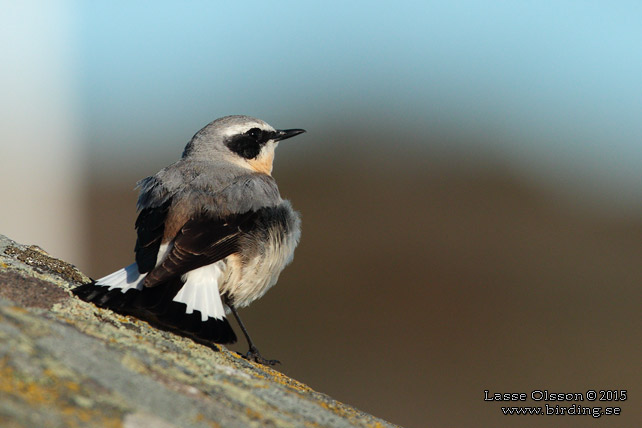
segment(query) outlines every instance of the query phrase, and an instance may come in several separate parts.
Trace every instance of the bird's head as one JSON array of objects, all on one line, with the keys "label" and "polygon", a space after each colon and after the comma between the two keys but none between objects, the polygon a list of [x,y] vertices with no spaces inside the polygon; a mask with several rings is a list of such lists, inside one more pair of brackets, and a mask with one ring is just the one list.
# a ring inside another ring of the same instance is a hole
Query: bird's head
[{"label": "bird's head", "polygon": [[196,133],[183,152],[183,158],[189,158],[197,160],[210,160],[214,159],[229,162],[243,166],[255,171],[271,175],[275,149],[279,141],[293,137],[307,131],[300,129],[277,130],[262,120],[247,116],[235,115],[220,118],[212,122]]}]

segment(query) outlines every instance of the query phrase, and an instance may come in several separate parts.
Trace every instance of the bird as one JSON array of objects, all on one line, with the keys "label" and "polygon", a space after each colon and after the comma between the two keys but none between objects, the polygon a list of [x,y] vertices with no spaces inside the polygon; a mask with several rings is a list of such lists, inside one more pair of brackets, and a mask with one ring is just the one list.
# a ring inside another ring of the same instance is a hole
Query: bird
[{"label": "bird", "polygon": [[135,262],[97,280],[93,280],[74,289],[74,294],[81,299],[99,306],[142,319],[157,327],[175,332],[216,349],[212,344],[228,344],[236,342],[237,338],[227,317],[232,312],[247,341],[249,349],[243,357],[265,365],[274,365],[280,361],[265,359],[259,352],[237,312],[237,308],[245,307],[265,294],[277,281],[282,270],[291,262],[301,234],[300,217],[289,201],[282,198],[272,173],[275,150],[279,142],[306,132],[303,128],[278,130],[262,120],[243,115],[233,115],[216,119],[197,132],[187,144],[179,160],[137,183],[139,194],[137,205]]}]

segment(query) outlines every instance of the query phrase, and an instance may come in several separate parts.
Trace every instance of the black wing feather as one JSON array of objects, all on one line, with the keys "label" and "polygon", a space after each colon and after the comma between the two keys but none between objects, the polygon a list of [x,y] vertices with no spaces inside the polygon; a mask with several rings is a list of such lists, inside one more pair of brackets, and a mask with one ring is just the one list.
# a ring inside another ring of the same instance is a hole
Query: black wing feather
[{"label": "black wing feather", "polygon": [[190,271],[216,262],[238,251],[239,237],[248,230],[248,225],[253,224],[252,219],[257,216],[257,212],[249,212],[242,214],[229,216],[224,219],[217,218],[204,214],[189,220],[180,230],[174,240],[172,248],[163,262],[152,270],[147,276],[144,283],[145,287],[153,287],[173,278],[179,277]]},{"label": "black wing feather", "polygon": [[169,198],[165,203],[158,207],[148,208],[143,209],[139,214],[135,224],[137,232],[137,239],[135,247],[136,261],[140,273],[145,273],[149,272],[155,267],[157,256],[161,243],[164,232],[164,226],[168,211],[172,201]]}]

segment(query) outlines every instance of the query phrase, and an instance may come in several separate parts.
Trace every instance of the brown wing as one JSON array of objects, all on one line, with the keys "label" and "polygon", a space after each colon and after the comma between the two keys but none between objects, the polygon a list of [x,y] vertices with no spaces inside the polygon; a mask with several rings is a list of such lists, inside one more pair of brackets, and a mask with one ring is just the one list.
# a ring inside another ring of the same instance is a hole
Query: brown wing
[{"label": "brown wing", "polygon": [[239,236],[247,231],[247,227],[253,223],[252,219],[258,215],[255,211],[242,214],[234,215],[222,219],[204,215],[189,220],[179,231],[173,242],[173,246],[164,261],[149,272],[144,282],[144,287],[153,287],[173,278],[177,278],[190,271],[210,264],[220,260],[238,251]]}]

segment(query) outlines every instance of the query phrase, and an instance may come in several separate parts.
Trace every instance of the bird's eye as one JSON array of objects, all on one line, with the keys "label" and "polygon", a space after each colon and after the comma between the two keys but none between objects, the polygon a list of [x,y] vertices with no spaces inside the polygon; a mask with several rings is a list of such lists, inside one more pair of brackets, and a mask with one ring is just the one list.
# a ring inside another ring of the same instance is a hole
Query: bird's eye
[{"label": "bird's eye", "polygon": [[249,136],[258,141],[259,140],[261,139],[262,135],[262,131],[258,128],[251,128],[247,133]]}]

